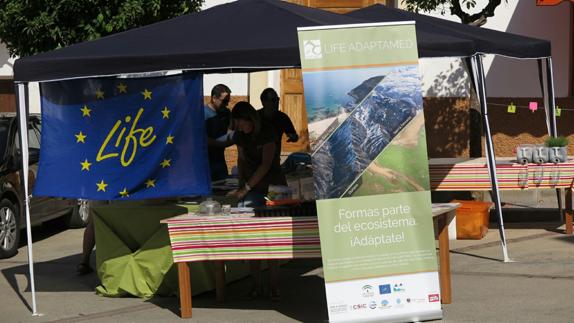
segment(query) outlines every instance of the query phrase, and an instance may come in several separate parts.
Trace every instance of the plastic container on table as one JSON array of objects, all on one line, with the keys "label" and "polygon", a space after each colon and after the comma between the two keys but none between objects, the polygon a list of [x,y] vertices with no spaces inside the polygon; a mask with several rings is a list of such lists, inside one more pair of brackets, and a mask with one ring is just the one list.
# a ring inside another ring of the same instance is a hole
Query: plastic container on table
[{"label": "plastic container on table", "polygon": [[209,197],[199,205],[199,213],[202,215],[209,215],[209,216],[222,214],[221,213],[221,204],[210,197]]},{"label": "plastic container on table", "polygon": [[456,217],[457,239],[476,239],[474,240],[482,239],[488,231],[490,208],[494,205],[490,202],[458,200],[453,200],[452,203],[460,203],[461,205],[456,211]]}]

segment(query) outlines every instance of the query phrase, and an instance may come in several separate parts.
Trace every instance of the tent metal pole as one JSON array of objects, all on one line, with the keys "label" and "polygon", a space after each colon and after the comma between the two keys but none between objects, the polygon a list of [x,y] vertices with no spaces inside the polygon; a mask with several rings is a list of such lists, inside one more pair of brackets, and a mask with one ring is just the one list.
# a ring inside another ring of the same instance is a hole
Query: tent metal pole
[{"label": "tent metal pole", "polygon": [[19,124],[19,136],[21,151],[22,173],[21,177],[23,181],[23,188],[25,208],[26,227],[28,252],[29,274],[29,279],[32,295],[32,316],[38,316],[36,301],[35,278],[34,273],[33,254],[30,212],[30,199],[28,183],[29,162],[28,139],[28,124],[27,101],[27,97],[28,83],[16,83],[17,93],[17,112]]},{"label": "tent metal pole", "polygon": [[555,137],[558,135],[557,132],[556,120],[555,109],[555,97],[554,88],[553,75],[552,58],[547,56],[544,60],[546,67],[546,75],[545,98],[545,104],[547,108],[547,114],[549,121],[549,135]]},{"label": "tent metal pole", "polygon": [[492,186],[492,195],[495,205],[495,210],[497,214],[499,222],[499,231],[504,262],[512,262],[508,254],[506,239],[504,228],[504,224],[498,184],[497,180],[495,156],[493,148],[492,135],[490,129],[488,115],[488,110],[486,102],[486,83],[481,55],[475,55],[473,58],[474,68],[473,75],[476,79],[474,83],[478,84],[478,94],[483,120],[483,124],[485,133],[487,162]]},{"label": "tent metal pole", "polygon": [[543,101],[544,106],[545,118],[547,129],[548,134],[552,137],[552,131],[550,114],[548,100],[548,95],[547,86],[543,64],[545,64],[545,58],[537,59],[538,74]]},{"label": "tent metal pole", "polygon": [[[539,60],[539,68],[542,72],[542,62],[544,63],[545,71],[545,77],[541,76],[541,83],[545,83],[542,87],[544,100],[548,131],[549,136],[554,137],[558,137],[555,109],[555,100],[553,76],[552,60],[550,56]],[[561,217],[564,222],[564,213],[562,199],[562,193],[563,189],[556,189],[556,193],[560,217]]]}]

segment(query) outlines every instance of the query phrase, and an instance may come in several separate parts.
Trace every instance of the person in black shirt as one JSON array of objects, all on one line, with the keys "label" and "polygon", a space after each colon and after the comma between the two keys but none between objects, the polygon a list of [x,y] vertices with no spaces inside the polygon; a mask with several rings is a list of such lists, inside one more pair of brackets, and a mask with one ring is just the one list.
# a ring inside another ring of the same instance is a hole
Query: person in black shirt
[{"label": "person in black shirt", "polygon": [[247,102],[239,102],[234,107],[231,114],[235,128],[235,134],[234,139],[238,149],[238,173],[240,189],[235,194],[240,201],[240,206],[248,207],[265,205],[265,196],[268,192],[269,185],[285,185],[285,178],[281,171],[279,157],[276,153],[277,149],[277,142],[274,129],[269,123],[262,122],[256,110]]},{"label": "person in black shirt", "polygon": [[[238,102],[231,111],[233,123],[235,127],[235,139],[238,149],[238,161],[239,183],[240,189],[233,193],[240,200],[238,207],[252,207],[265,206],[265,198],[270,184],[279,185],[285,185],[286,181],[280,166],[279,156],[276,152],[277,148],[275,133],[271,125],[261,121],[258,112],[247,102]],[[270,295],[273,300],[278,300],[279,296],[278,281],[278,260],[269,260],[270,284]],[[255,297],[261,294],[260,261],[251,261],[250,265],[253,282],[253,289],[250,296]]]},{"label": "person in black shirt", "polygon": [[279,96],[273,88],[267,88],[261,92],[260,98],[263,106],[263,108],[258,111],[260,117],[263,121],[272,125],[275,131],[275,137],[277,144],[277,152],[278,156],[281,152],[281,147],[282,137],[284,133],[288,137],[287,142],[297,142],[299,138],[295,129],[288,115],[281,111],[279,111]]},{"label": "person in black shirt", "polygon": [[211,180],[215,181],[228,178],[228,171],[224,153],[225,148],[233,144],[230,140],[226,139],[229,130],[231,114],[227,106],[230,100],[231,89],[223,84],[218,84],[212,88],[210,101],[204,107],[204,116],[205,124],[208,140],[208,155],[211,173]]}]

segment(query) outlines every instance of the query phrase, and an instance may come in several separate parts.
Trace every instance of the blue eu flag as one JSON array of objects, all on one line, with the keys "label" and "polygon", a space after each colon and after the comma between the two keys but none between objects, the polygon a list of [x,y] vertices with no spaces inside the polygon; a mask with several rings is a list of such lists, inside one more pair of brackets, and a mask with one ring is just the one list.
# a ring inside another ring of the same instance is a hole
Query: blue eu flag
[{"label": "blue eu flag", "polygon": [[95,200],[136,199],[209,194],[211,190],[203,114],[202,74],[197,73],[153,78],[97,78],[49,82],[41,84],[42,131],[40,160],[34,195],[90,199]]}]

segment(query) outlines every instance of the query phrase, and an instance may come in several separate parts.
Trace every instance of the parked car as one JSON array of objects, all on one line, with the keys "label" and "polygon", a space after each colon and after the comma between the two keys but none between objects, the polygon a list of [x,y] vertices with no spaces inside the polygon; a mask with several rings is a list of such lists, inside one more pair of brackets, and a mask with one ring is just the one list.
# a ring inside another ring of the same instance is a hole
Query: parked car
[{"label": "parked car", "polygon": [[[18,134],[18,121],[15,113],[0,113],[0,258],[7,258],[16,254],[20,242],[22,230],[26,225],[24,203],[24,195],[22,191],[20,174],[21,164],[21,153]],[[84,227],[87,223],[87,202],[60,198],[32,197],[30,201],[30,217],[32,226],[38,225],[49,220],[61,217],[71,227]],[[39,160],[41,124],[41,118],[37,115],[31,115],[28,121],[29,153],[30,168],[28,181],[31,195],[37,172],[37,164]]]}]

